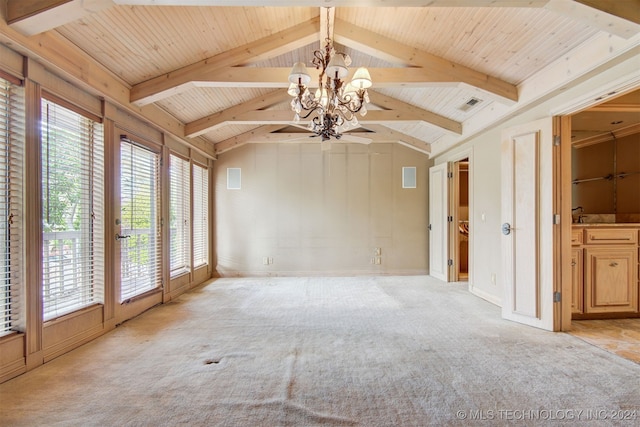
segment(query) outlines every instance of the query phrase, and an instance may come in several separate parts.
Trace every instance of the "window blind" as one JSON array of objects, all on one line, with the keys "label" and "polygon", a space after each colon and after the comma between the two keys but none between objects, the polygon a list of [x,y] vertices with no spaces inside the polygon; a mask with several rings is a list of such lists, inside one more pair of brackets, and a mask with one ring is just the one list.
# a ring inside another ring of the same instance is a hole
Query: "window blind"
[{"label": "window blind", "polygon": [[24,96],[22,88],[0,77],[0,243],[0,336],[7,334],[19,328],[20,320],[21,287],[20,262],[22,254],[22,224],[21,220],[22,200],[23,150],[24,145],[25,125]]},{"label": "window blind", "polygon": [[170,155],[169,171],[170,179],[170,269],[172,276],[189,271],[190,265],[190,162],[174,155]]},{"label": "window blind", "polygon": [[209,241],[208,192],[208,169],[195,164],[193,166],[193,257],[194,267],[197,267],[208,264],[209,250]]},{"label": "window blind", "polygon": [[126,139],[122,139],[120,156],[121,166],[121,236],[130,236],[119,240],[121,252],[121,288],[120,303],[161,286],[161,250],[159,165],[160,161],[159,155]]},{"label": "window blind", "polygon": [[41,141],[42,169],[43,238],[43,279],[42,284],[44,321],[49,320],[90,305],[103,302],[104,253],[103,198],[103,158],[104,154],[102,125],[79,113],[43,98],[41,103],[42,113],[42,137]]}]

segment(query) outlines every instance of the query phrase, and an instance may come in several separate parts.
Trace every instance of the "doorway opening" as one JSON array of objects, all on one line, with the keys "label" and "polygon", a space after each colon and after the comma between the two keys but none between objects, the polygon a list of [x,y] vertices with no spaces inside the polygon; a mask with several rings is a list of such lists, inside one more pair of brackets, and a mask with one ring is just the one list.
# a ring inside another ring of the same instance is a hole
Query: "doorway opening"
[{"label": "doorway opening", "polygon": [[454,163],[453,172],[454,176],[453,191],[453,203],[452,210],[454,219],[452,232],[453,236],[452,241],[454,248],[454,263],[453,281],[468,281],[469,277],[469,236],[470,232],[469,221],[469,159],[465,158]]},{"label": "doorway opening", "polygon": [[640,361],[640,343],[636,338],[640,329],[640,283],[638,279],[638,225],[640,221],[640,201],[636,196],[640,188],[640,117],[638,110],[640,103],[640,89],[624,93],[572,115],[564,123],[570,123],[571,149],[570,164],[571,182],[566,184],[571,190],[571,266],[562,266],[571,270],[571,313],[563,315],[569,319],[570,333],[591,343],[635,361]]}]

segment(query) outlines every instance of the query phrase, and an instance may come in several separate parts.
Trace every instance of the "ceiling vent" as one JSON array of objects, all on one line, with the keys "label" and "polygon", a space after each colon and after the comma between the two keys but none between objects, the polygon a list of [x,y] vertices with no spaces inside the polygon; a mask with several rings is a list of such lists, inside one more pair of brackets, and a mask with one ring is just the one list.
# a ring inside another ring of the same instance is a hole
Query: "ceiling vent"
[{"label": "ceiling vent", "polygon": [[459,110],[466,112],[470,110],[483,101],[477,98],[473,97],[461,106],[460,105]]}]

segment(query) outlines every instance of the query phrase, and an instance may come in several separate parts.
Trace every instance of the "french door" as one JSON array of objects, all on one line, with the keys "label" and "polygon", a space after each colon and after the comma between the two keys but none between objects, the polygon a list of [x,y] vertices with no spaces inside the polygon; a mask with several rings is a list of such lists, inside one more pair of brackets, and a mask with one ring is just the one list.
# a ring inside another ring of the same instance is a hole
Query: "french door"
[{"label": "french door", "polygon": [[161,287],[162,283],[161,264],[161,249],[160,168],[160,154],[147,147],[123,137],[120,141],[120,208],[119,217],[116,221],[120,231],[115,236],[119,250],[120,270],[119,302],[123,303]]}]

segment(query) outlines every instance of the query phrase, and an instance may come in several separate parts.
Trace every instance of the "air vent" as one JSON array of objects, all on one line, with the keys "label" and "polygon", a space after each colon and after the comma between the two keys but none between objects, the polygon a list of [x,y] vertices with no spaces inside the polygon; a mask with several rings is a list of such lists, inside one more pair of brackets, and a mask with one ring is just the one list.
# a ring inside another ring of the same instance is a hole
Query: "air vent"
[{"label": "air vent", "polygon": [[459,110],[464,111],[466,112],[475,107],[480,103],[483,101],[477,98],[473,97],[461,106],[460,105]]}]

